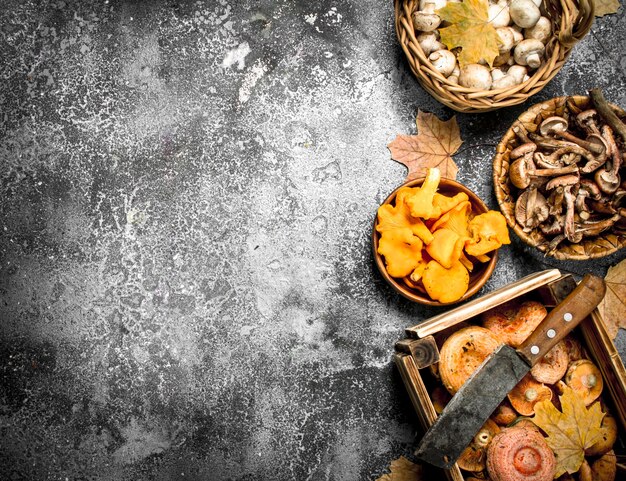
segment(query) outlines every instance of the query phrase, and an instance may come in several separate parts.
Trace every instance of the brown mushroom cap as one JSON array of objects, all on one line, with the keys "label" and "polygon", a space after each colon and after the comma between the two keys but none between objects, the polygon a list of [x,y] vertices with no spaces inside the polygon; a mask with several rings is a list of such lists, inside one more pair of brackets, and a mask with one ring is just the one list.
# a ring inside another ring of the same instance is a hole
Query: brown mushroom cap
[{"label": "brown mushroom cap", "polygon": [[617,470],[616,456],[615,452],[611,450],[592,463],[591,469],[594,481],[612,481],[615,479]]},{"label": "brown mushroom cap", "polygon": [[616,420],[611,414],[607,413],[603,418],[600,429],[602,433],[602,439],[585,450],[585,454],[589,456],[600,456],[609,452],[612,448],[617,439],[618,432],[618,428]]},{"label": "brown mushroom cap", "polygon": [[491,331],[503,342],[513,347],[518,347],[534,330],[547,314],[546,308],[541,303],[534,301],[525,301],[517,308],[515,304],[506,304],[495,308],[488,311],[482,315],[483,326]]},{"label": "brown mushroom cap", "polygon": [[565,337],[561,341],[565,347],[568,356],[569,362],[577,361],[583,358],[583,350],[582,346],[579,341],[570,334]]},{"label": "brown mushroom cap", "polygon": [[561,341],[546,353],[543,358],[538,361],[531,369],[531,375],[539,382],[547,384],[553,384],[560,380],[565,374],[567,370],[569,362],[568,353],[567,355],[565,344]]},{"label": "brown mushroom cap", "polygon": [[497,424],[501,426],[505,426],[510,424],[518,418],[518,414],[513,408],[507,398],[505,400],[501,402],[492,415],[491,418]]},{"label": "brown mushroom cap", "polygon": [[574,390],[577,395],[581,397],[587,406],[594,402],[601,394],[603,387],[603,381],[601,373],[597,366],[587,359],[582,359],[571,363],[565,376],[565,383]]},{"label": "brown mushroom cap", "polygon": [[440,351],[439,372],[443,384],[451,394],[455,394],[458,390],[484,360],[490,354],[501,344],[498,339],[490,330],[477,326],[470,326],[456,332],[446,339]]},{"label": "brown mushroom cap", "polygon": [[487,469],[492,481],[552,481],[556,470],[556,458],[543,437],[538,431],[522,427],[514,427],[503,430],[494,437],[487,450]]},{"label": "brown mushroom cap", "polygon": [[523,416],[530,416],[534,414],[534,408],[537,403],[544,400],[552,400],[552,390],[547,386],[537,381],[528,373],[509,393],[507,396],[514,409]]},{"label": "brown mushroom cap", "polygon": [[478,472],[484,470],[486,465],[487,448],[497,433],[500,432],[500,428],[496,423],[489,419],[474,437],[471,443],[462,453],[457,462],[461,469],[472,472]]}]

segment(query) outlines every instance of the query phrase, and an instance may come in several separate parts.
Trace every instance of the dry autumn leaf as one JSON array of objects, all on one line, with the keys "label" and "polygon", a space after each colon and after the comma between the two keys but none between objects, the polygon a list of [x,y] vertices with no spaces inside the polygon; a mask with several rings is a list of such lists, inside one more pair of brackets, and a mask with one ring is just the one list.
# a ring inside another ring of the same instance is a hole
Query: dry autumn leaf
[{"label": "dry autumn leaf", "polygon": [[434,114],[418,111],[416,122],[418,135],[398,135],[388,146],[393,160],[406,165],[409,169],[406,181],[425,176],[428,168],[439,168],[442,176],[453,180],[456,179],[458,168],[451,157],[458,150],[462,143],[459,127],[454,117],[445,122],[438,119]]},{"label": "dry autumn leaf", "polygon": [[619,0],[595,0],[595,8],[594,12],[596,17],[601,17],[607,15],[616,13],[620,9],[620,4]]},{"label": "dry autumn leaf", "polygon": [[375,481],[421,481],[423,473],[420,465],[413,463],[406,458],[402,456],[401,457],[391,462],[390,467],[390,473],[381,476]]},{"label": "dry autumn leaf", "polygon": [[539,402],[535,407],[535,415],[532,421],[548,435],[546,442],[556,455],[557,467],[555,478],[566,472],[571,474],[578,471],[584,460],[584,451],[602,438],[601,424],[604,414],[601,410],[600,403],[596,403],[587,408],[582,400],[570,387],[565,387],[563,393],[560,397],[562,412],[558,411],[552,402],[548,400]]},{"label": "dry autumn leaf", "polygon": [[604,322],[611,339],[616,339],[619,327],[626,328],[626,259],[608,269],[605,279],[607,289],[605,296],[598,306],[598,310]]},{"label": "dry autumn leaf", "polygon": [[461,3],[448,2],[445,7],[438,10],[437,14],[445,21],[450,22],[450,26],[440,29],[441,41],[451,50],[457,47],[462,47],[458,58],[459,63],[461,67],[467,64],[477,63],[481,60],[485,61],[491,66],[494,60],[499,54],[499,45],[498,34],[488,18],[488,0],[465,0]]}]

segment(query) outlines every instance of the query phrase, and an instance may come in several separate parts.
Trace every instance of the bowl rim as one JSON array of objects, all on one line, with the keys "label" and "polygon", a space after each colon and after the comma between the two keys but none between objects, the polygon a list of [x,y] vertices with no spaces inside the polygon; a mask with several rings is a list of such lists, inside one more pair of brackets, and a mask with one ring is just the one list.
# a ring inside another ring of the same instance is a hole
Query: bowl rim
[{"label": "bowl rim", "polygon": [[[374,218],[372,229],[372,251],[377,268],[385,281],[399,294],[409,300],[420,304],[432,306],[445,306],[457,304],[465,301],[478,292],[492,275],[498,260],[498,249],[494,250],[489,262],[483,263],[479,272],[474,278],[470,275],[470,285],[462,297],[455,301],[444,303],[430,299],[426,293],[417,293],[399,282],[388,274],[382,256],[377,252],[380,235],[376,229],[378,221],[378,209]],[[473,205],[478,206],[480,213],[488,212],[489,208],[478,195],[466,186],[454,180],[442,177],[439,185],[438,192],[442,190],[456,190],[466,193]],[[420,186],[426,177],[420,177],[405,182],[393,190],[379,206],[392,203],[400,188]]]}]

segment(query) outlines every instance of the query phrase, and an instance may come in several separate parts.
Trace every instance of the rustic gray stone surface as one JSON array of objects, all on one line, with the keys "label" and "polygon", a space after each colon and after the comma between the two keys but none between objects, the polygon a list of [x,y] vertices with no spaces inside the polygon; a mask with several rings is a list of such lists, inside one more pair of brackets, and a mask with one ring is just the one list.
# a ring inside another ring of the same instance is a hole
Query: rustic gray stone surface
[{"label": "rustic gray stone surface", "polygon": [[[0,408],[0,479],[56,480],[289,479],[367,480],[380,476],[392,459],[412,451],[418,424],[391,358],[394,342],[403,337],[403,329],[441,311],[412,304],[394,294],[377,273],[370,254],[370,230],[377,206],[404,179],[405,167],[390,160],[386,144],[399,133],[414,133],[417,108],[448,118],[454,114],[423,91],[411,75],[394,35],[391,1],[66,1],[5,0],[0,8]],[[495,144],[515,117],[534,102],[599,86],[610,101],[626,106],[626,19],[621,12],[599,20],[549,86],[524,105],[485,115],[457,115],[464,143],[456,158],[460,180],[496,207],[490,177]],[[579,274],[591,271],[602,275],[625,254],[593,262],[563,263],[545,259],[516,240],[501,251],[501,260],[483,293],[551,266]],[[626,345],[623,330],[616,341],[623,357]]]}]

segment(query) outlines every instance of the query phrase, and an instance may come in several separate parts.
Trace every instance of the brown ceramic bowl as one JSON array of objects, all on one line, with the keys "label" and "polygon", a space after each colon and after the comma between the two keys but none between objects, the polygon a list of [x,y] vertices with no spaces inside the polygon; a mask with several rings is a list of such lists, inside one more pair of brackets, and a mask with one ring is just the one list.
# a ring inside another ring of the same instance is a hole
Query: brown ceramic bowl
[{"label": "brown ceramic bowl", "polygon": [[[372,233],[372,243],[375,262],[381,274],[388,284],[398,293],[411,301],[422,304],[434,306],[448,305],[463,302],[478,292],[492,274],[497,262],[497,251],[490,253],[490,262],[482,263],[476,263],[473,270],[470,274],[470,278],[468,290],[459,300],[449,303],[443,303],[431,299],[425,291],[408,287],[402,280],[391,277],[386,270],[384,259],[378,252],[378,245],[380,234],[375,230],[378,221],[376,216]],[[438,192],[445,195],[452,196],[460,192],[466,193],[472,205],[472,213],[477,214],[485,213],[489,210],[482,200],[473,192],[463,185],[450,179],[441,178],[439,185]],[[415,187],[423,184],[424,178],[420,178],[405,183],[393,191],[382,204],[394,204],[397,192],[403,187]]]}]

